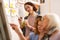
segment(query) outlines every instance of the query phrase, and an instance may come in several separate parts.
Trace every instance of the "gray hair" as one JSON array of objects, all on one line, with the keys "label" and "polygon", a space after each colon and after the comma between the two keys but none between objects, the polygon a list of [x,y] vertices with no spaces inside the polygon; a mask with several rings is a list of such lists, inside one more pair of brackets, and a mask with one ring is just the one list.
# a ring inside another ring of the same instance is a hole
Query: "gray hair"
[{"label": "gray hair", "polygon": [[60,20],[58,16],[59,15],[53,14],[48,14],[43,16],[47,16],[49,20],[49,23],[47,27],[48,28],[56,27],[55,28],[54,30],[59,30],[60,28]]}]

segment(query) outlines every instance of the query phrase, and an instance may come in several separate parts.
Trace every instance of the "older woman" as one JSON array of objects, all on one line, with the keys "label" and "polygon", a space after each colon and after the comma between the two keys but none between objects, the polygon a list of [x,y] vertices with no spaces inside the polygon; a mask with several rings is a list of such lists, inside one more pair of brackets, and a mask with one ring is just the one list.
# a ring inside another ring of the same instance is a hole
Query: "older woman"
[{"label": "older woman", "polygon": [[[48,40],[60,40],[60,29],[59,31],[60,26],[59,23],[60,25],[59,17],[55,14],[48,14],[50,15],[45,15],[45,17],[48,17],[49,21],[48,27],[46,28],[50,31],[47,32],[48,38]],[[47,39],[47,38],[46,37],[46,39]]]}]

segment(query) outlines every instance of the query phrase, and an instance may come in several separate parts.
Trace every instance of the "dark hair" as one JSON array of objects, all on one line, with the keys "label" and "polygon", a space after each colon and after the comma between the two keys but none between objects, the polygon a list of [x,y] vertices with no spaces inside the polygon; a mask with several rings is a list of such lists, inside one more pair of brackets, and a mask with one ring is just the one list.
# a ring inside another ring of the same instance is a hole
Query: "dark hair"
[{"label": "dark hair", "polygon": [[36,20],[42,20],[42,16],[37,15]]},{"label": "dark hair", "polygon": [[31,5],[32,6],[34,11],[35,11],[36,13],[37,9],[34,4],[30,2],[26,2],[24,5],[24,6],[27,5]]},{"label": "dark hair", "polygon": [[38,27],[38,22],[41,21],[42,17],[43,16],[37,16],[35,20],[35,21],[34,27],[36,28],[35,33],[35,34],[39,34],[38,28],[37,25]]}]

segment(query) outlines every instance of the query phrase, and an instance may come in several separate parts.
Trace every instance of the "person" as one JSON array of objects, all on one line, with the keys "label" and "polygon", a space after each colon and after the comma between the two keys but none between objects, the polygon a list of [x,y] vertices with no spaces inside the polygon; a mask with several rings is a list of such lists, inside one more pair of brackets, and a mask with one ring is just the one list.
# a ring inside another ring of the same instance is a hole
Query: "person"
[{"label": "person", "polygon": [[[49,19],[49,23],[47,29],[50,31],[48,31],[46,36],[48,37],[48,40],[60,40],[60,29],[59,31],[60,26],[59,23],[60,25],[59,21],[60,23],[59,18],[55,13],[53,14],[49,14],[44,16],[46,20],[47,17]],[[47,38],[46,37],[46,39],[47,39]]]},{"label": "person", "polygon": [[[23,34],[21,32],[19,32],[18,28],[17,28],[17,25],[14,25],[15,24],[11,25],[12,26],[12,28],[15,28],[15,30],[21,39],[21,40],[60,40],[60,31],[59,31],[58,26],[57,26],[58,24],[55,22],[55,19],[53,15],[45,15],[43,18],[40,17],[40,19],[38,19],[35,21],[35,27],[36,28],[34,32],[31,32],[27,38],[23,36]],[[39,17],[38,17],[39,18]]]},{"label": "person", "polygon": [[32,27],[34,26],[35,19],[37,15],[36,10],[37,12],[37,9],[34,4],[30,2],[26,2],[24,5],[25,10],[29,13],[28,16],[25,17],[24,20],[25,18],[26,29],[25,36],[28,36],[30,32],[34,30],[36,28]]},{"label": "person", "polygon": [[[13,29],[15,30],[18,35],[21,35],[18,37],[22,37],[21,40],[25,40],[25,38],[23,34],[19,31],[17,25],[13,24],[10,24]],[[36,18],[37,20],[35,22],[38,20],[41,20],[42,16],[37,16]],[[29,36],[27,36],[26,39],[28,40],[29,38]],[[35,25],[35,24],[34,23],[34,25]],[[35,33],[35,30],[34,31]],[[31,31],[31,33],[32,33],[32,32]],[[37,33],[37,32],[36,31],[36,33]]]}]

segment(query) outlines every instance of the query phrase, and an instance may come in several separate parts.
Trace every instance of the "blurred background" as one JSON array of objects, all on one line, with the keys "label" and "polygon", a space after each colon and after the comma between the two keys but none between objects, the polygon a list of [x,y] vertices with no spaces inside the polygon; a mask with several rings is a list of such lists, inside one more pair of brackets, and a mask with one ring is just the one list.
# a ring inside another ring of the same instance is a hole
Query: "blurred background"
[{"label": "blurred background", "polygon": [[[0,40],[19,40],[19,38],[15,32],[11,29],[9,23],[14,23],[19,25],[20,26],[17,19],[20,17],[22,17],[24,21],[24,17],[28,15],[28,11],[27,13],[24,8],[24,3],[27,2],[31,2],[35,4],[38,9],[37,13],[40,15],[51,14],[57,14],[59,17],[60,19],[60,0],[0,0]],[[39,7],[38,8],[38,6],[39,6]],[[14,35],[13,36],[13,34],[14,34]]]}]

